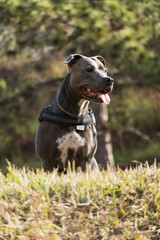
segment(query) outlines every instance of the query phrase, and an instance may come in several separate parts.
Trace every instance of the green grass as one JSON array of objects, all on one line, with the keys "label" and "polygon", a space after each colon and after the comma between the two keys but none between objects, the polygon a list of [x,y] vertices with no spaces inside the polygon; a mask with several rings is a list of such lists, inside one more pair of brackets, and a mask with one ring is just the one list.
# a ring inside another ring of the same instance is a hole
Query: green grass
[{"label": "green grass", "polygon": [[36,171],[27,170],[26,168],[19,170],[9,164],[7,176],[0,173],[0,239],[10,240],[15,239],[58,239],[62,240],[79,239],[93,239],[91,240],[104,239],[114,240],[121,239],[127,240],[153,239],[158,240],[160,232],[160,170],[155,164],[150,167],[146,164],[146,166],[141,165],[136,168],[123,171],[118,169],[114,172],[109,170],[105,172],[90,173],[74,172],[68,171],[67,175],[63,174],[59,176],[56,171],[50,174],[46,174],[41,168]]}]

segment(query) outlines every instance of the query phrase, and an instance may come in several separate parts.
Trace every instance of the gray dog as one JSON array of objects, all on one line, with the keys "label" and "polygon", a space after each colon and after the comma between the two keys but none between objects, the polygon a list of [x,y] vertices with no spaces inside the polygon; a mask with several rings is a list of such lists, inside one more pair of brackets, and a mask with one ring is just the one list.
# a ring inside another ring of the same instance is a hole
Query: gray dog
[{"label": "gray dog", "polygon": [[69,162],[72,168],[74,161],[75,163],[75,168],[82,167],[80,168],[85,172],[87,163],[89,169],[98,169],[98,165],[94,157],[97,147],[97,135],[95,125],[95,120],[93,112],[88,109],[89,102],[93,101],[97,103],[102,103],[109,104],[110,100],[108,93],[110,93],[113,87],[113,79],[107,75],[106,65],[104,59],[100,56],[88,57],[78,54],[72,54],[64,62],[68,64],[69,72],[64,79],[61,88],[52,104],[43,109],[39,119],[40,124],[36,136],[35,146],[38,157],[42,160],[44,169],[46,171],[51,171],[55,168],[58,168],[59,172],[66,170]]}]

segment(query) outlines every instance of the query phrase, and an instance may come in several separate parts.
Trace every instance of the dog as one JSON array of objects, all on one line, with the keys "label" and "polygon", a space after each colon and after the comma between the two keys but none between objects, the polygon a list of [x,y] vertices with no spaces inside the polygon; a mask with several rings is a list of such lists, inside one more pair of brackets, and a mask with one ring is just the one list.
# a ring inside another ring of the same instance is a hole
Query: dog
[{"label": "dog", "polygon": [[75,169],[80,168],[85,172],[87,164],[89,170],[98,170],[98,164],[94,157],[97,149],[97,136],[94,115],[88,108],[90,101],[101,103],[110,104],[110,98],[108,94],[112,91],[114,82],[112,78],[107,75],[106,64],[104,58],[100,56],[88,57],[78,54],[72,54],[64,61],[68,66],[69,72],[64,79],[60,89],[53,103],[42,110],[39,120],[40,123],[36,134],[35,145],[36,153],[41,160],[43,164],[44,171],[50,172],[57,167],[59,172],[66,171],[68,164],[72,167],[74,162]]}]

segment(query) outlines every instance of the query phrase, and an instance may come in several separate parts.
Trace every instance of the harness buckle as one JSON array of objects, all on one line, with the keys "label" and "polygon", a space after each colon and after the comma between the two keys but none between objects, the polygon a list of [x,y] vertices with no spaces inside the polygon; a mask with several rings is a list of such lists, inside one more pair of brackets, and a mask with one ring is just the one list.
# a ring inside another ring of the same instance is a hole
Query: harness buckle
[{"label": "harness buckle", "polygon": [[79,131],[85,131],[86,128],[85,125],[76,125],[76,130]]}]

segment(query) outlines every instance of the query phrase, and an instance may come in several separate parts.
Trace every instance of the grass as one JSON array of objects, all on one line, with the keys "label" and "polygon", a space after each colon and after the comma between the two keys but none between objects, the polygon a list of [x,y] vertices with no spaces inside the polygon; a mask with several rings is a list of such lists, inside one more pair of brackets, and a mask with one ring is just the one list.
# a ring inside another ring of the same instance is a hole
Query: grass
[{"label": "grass", "polygon": [[15,239],[31,240],[38,239],[49,239],[67,240],[90,239],[95,240],[104,239],[115,240],[119,239],[124,240],[149,240],[151,239],[158,240],[160,235],[160,169],[155,164],[151,166],[141,164],[137,167],[124,170],[118,169],[114,172],[110,170],[103,172],[92,173],[72,172],[69,170],[67,175],[63,174],[59,176],[55,170],[52,174],[47,174],[40,168],[36,172],[24,168],[20,170],[9,164],[7,176],[0,173],[0,239],[10,240]]}]

